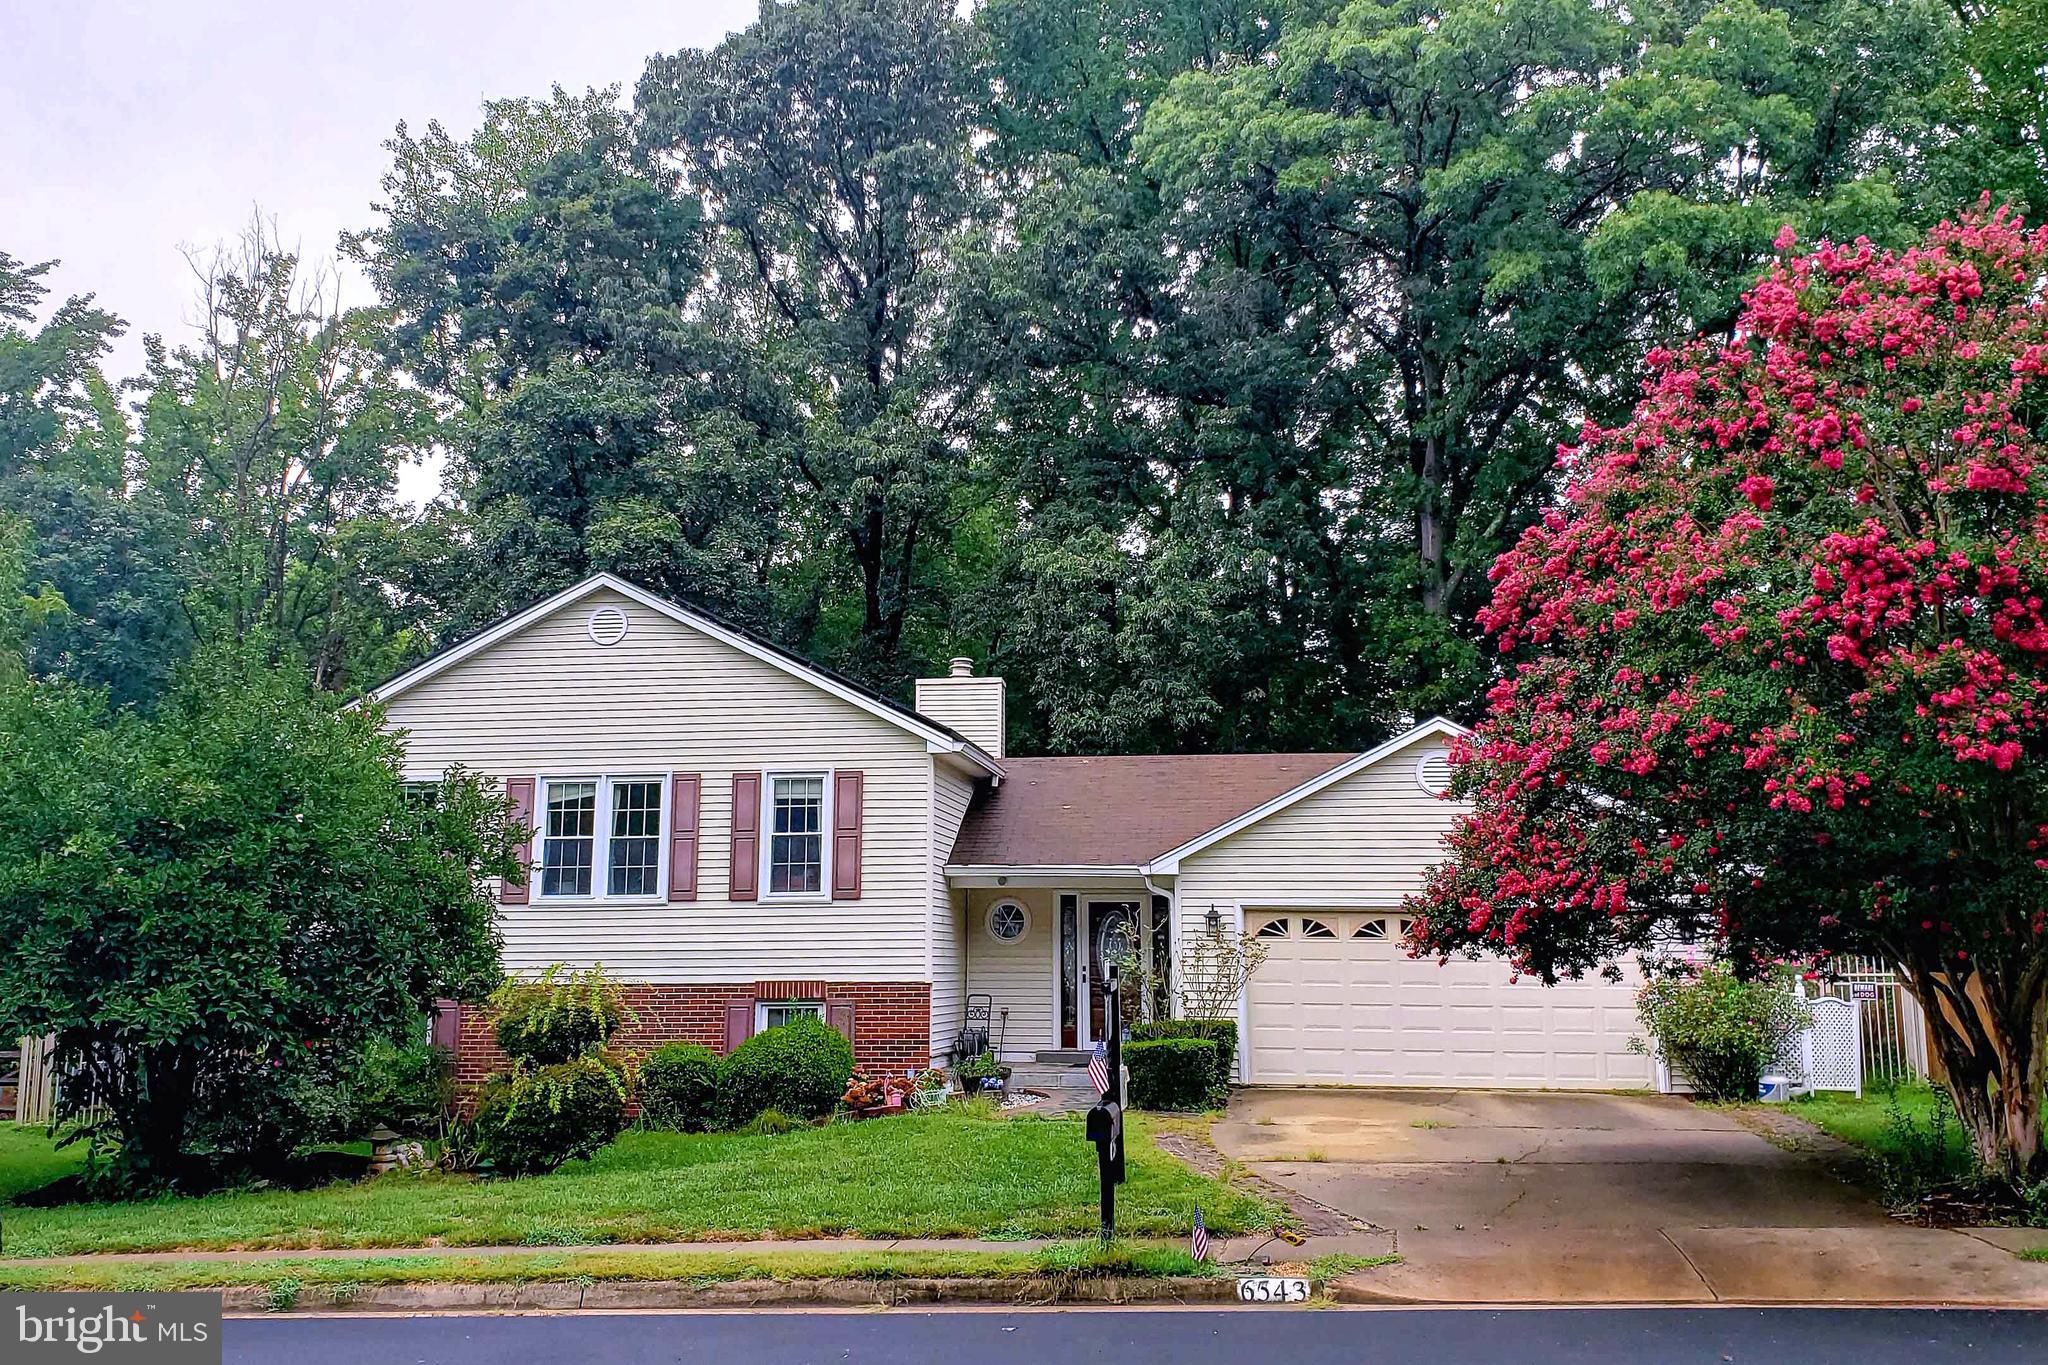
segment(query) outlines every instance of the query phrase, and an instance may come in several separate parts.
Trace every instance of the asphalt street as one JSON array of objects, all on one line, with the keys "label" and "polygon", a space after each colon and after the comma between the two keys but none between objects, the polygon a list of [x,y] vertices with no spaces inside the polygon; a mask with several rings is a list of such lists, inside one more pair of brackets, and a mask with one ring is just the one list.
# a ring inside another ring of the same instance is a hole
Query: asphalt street
[{"label": "asphalt street", "polygon": [[1748,1309],[1313,1310],[1191,1309],[583,1314],[555,1316],[293,1317],[230,1320],[225,1331],[226,1360],[271,1365],[649,1365],[672,1362],[765,1365],[1037,1365],[1061,1361],[1112,1361],[1122,1365],[1372,1365],[1391,1363],[1518,1365],[1694,1365],[1784,1364],[1923,1365],[2048,1360],[2048,1314],[1992,1310]]}]

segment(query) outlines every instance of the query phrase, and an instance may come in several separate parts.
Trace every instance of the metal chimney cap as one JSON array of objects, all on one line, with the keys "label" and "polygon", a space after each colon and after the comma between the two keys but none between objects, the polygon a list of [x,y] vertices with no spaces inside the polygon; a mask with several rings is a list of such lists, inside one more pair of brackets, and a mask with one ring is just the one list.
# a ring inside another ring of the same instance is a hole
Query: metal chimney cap
[{"label": "metal chimney cap", "polygon": [[952,677],[970,677],[974,675],[974,663],[970,657],[962,656],[957,656],[949,659],[949,672]]}]

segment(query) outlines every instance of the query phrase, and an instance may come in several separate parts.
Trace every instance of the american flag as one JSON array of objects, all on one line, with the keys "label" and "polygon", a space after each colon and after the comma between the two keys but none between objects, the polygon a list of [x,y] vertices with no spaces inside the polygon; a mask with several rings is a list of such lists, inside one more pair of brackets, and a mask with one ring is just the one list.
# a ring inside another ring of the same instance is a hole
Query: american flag
[{"label": "american flag", "polygon": [[1198,1205],[1194,1209],[1191,1239],[1191,1252],[1193,1259],[1199,1262],[1206,1262],[1209,1254],[1210,1238],[1201,1212]]},{"label": "american flag", "polygon": [[1110,1089],[1106,1055],[1106,1042],[1098,1040],[1095,1045],[1087,1067],[1088,1075],[1099,1095],[1106,1095]]}]

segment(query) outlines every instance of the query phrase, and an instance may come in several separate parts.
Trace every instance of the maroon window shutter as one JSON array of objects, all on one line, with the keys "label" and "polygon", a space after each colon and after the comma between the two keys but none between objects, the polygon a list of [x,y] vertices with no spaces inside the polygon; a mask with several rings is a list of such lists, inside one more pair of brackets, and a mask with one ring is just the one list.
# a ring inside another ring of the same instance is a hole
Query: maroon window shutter
[{"label": "maroon window shutter", "polygon": [[527,904],[529,896],[528,886],[533,846],[533,826],[535,795],[535,779],[530,777],[513,777],[506,780],[505,791],[512,804],[514,822],[527,831],[527,837],[515,852],[519,870],[517,877],[501,880],[499,898],[501,904]]},{"label": "maroon window shutter", "polygon": [[672,779],[670,854],[668,899],[673,902],[695,901],[696,895],[701,780],[699,775],[676,773]]},{"label": "maroon window shutter", "polygon": [[757,772],[734,773],[732,781],[732,810],[730,852],[730,899],[734,901],[752,901],[757,899],[758,891],[760,797],[761,775]]},{"label": "maroon window shutter", "polygon": [[728,1053],[751,1037],[753,1033],[756,1010],[756,1002],[752,999],[730,1001],[725,1008],[725,1049]]},{"label": "maroon window shutter", "polygon": [[459,1043],[461,1019],[461,1007],[459,1001],[451,998],[440,998],[433,1002],[430,1030],[430,1042],[432,1046],[454,1051]]},{"label": "maroon window shutter", "polygon": [[841,771],[835,774],[833,807],[832,899],[860,899],[862,886],[863,774],[859,771]]},{"label": "maroon window shutter", "polygon": [[851,1001],[835,1000],[827,1002],[826,1007],[827,1023],[835,1030],[841,1033],[850,1044],[854,1043],[854,1006]]}]

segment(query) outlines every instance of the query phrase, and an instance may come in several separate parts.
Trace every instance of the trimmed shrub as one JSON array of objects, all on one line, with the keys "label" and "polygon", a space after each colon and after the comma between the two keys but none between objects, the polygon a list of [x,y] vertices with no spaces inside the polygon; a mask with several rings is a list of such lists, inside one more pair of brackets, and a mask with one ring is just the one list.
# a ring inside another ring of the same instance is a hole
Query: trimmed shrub
[{"label": "trimmed shrub", "polygon": [[853,1050],[846,1038],[819,1019],[806,1017],[748,1038],[719,1062],[717,1111],[725,1127],[736,1127],[771,1109],[795,1118],[808,1119],[829,1115],[845,1092],[853,1071]]},{"label": "trimmed shrub", "polygon": [[1155,1020],[1134,1026],[1129,1036],[1132,1042],[1174,1038],[1199,1038],[1215,1043],[1217,1050],[1217,1068],[1212,1101],[1220,1102],[1236,1080],[1235,1061],[1238,1037],[1236,1020],[1228,1019],[1189,1019]]},{"label": "trimmed shrub", "polygon": [[603,1049],[630,1018],[618,985],[605,975],[601,966],[565,975],[561,964],[554,964],[532,979],[510,978],[487,1001],[499,1047],[514,1060],[545,1067]]},{"label": "trimmed shrub", "polygon": [[1701,1095],[1713,1100],[1756,1100],[1762,1073],[1778,1059],[1791,1037],[1811,1020],[1808,1012],[1780,977],[1744,982],[1724,964],[1709,964],[1697,970],[1654,976],[1639,990],[1637,1003],[1640,1021],[1666,1059],[1684,1073]]},{"label": "trimmed shrub", "polygon": [[649,1127],[688,1132],[703,1132],[716,1120],[719,1060],[709,1048],[679,1041],[657,1049],[640,1064],[638,1089],[642,1122]]},{"label": "trimmed shrub", "polygon": [[480,1093],[478,1110],[454,1145],[468,1165],[497,1175],[520,1176],[551,1172],[572,1159],[588,1159],[616,1138],[624,1128],[627,1090],[619,1070],[601,1057],[582,1057],[517,1075],[491,1077]]},{"label": "trimmed shrub", "polygon": [[1130,1102],[1135,1108],[1153,1110],[1201,1110],[1213,1103],[1218,1051],[1217,1044],[1207,1038],[1157,1038],[1123,1045],[1122,1061],[1129,1071]]}]

